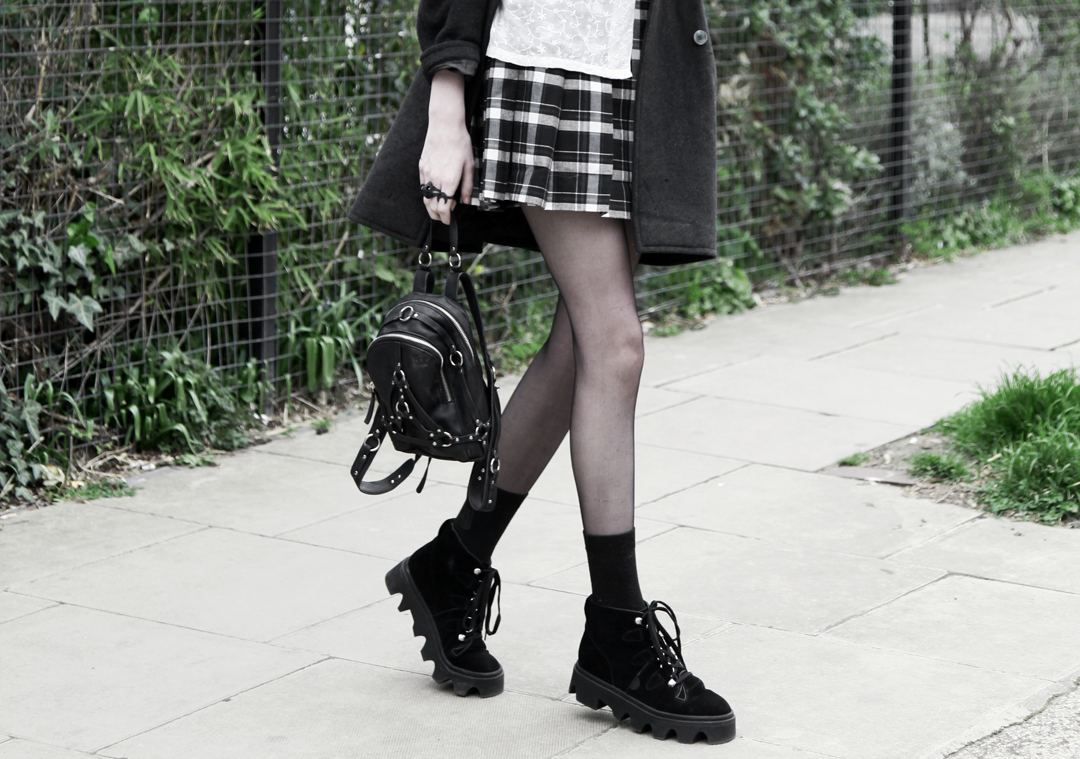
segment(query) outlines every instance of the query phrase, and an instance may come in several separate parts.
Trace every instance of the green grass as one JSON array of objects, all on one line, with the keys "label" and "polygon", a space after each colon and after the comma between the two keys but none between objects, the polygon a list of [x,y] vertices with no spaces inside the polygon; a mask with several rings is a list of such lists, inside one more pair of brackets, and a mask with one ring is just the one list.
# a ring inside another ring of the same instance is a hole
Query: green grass
[{"label": "green grass", "polygon": [[950,436],[956,450],[989,468],[980,495],[991,511],[1024,513],[1050,524],[1080,514],[1080,382],[1075,369],[1065,369],[1043,376],[1036,370],[1019,370],[1003,376],[994,390],[981,389],[980,398],[956,414],[941,421],[937,427]]},{"label": "green grass", "polygon": [[137,489],[129,485],[125,480],[103,480],[95,482],[89,482],[82,487],[76,488],[70,486],[63,488],[56,493],[57,500],[66,500],[87,501],[103,498],[124,497],[136,495]]},{"label": "green grass", "polygon": [[838,461],[839,465],[842,466],[857,467],[868,461],[870,457],[866,454],[861,452],[856,452]]},{"label": "green grass", "polygon": [[939,454],[927,451],[916,453],[909,461],[909,471],[913,476],[935,482],[957,482],[967,479],[970,475],[967,465],[957,456],[953,454]]},{"label": "green grass", "polygon": [[318,435],[324,434],[329,432],[331,428],[331,419],[323,417],[315,420],[311,423],[313,428]]},{"label": "green grass", "polygon": [[866,269],[850,268],[837,275],[838,281],[849,286],[867,285],[876,287],[894,284],[899,281],[888,268],[872,268]]}]

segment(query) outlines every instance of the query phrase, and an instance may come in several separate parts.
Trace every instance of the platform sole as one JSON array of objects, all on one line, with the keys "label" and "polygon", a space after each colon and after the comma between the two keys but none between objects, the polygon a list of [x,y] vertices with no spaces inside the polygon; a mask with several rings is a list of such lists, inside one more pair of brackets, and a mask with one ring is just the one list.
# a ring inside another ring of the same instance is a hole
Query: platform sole
[{"label": "platform sole", "polygon": [[673,732],[679,743],[692,743],[702,736],[708,744],[721,744],[733,740],[737,733],[734,713],[718,717],[700,717],[676,715],[655,710],[622,691],[583,670],[576,662],[568,691],[574,694],[579,702],[594,710],[608,706],[618,720],[629,718],[631,727],[639,733],[649,727],[654,738],[664,740]]},{"label": "platform sole", "polygon": [[450,663],[442,649],[437,627],[431,613],[419,592],[409,572],[406,558],[388,572],[385,578],[386,586],[391,595],[400,594],[402,598],[397,610],[410,612],[413,620],[413,635],[426,639],[421,651],[422,659],[434,662],[433,679],[439,683],[451,682],[455,695],[464,696],[475,691],[482,699],[498,695],[504,691],[504,674],[502,668],[489,674],[461,669]]}]

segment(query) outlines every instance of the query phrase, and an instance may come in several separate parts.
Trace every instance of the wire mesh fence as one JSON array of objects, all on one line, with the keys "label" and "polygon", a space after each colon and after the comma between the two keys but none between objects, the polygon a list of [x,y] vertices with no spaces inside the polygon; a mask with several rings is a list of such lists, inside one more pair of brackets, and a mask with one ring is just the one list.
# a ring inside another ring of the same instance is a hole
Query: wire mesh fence
[{"label": "wire mesh fence", "polygon": [[[37,434],[66,432],[67,452],[101,437],[101,427],[152,443],[148,430],[176,432],[175,406],[161,408],[160,398],[187,382],[198,407],[202,367],[241,402],[265,408],[302,393],[316,395],[359,384],[363,347],[387,304],[408,286],[416,252],[344,220],[418,65],[414,0],[0,0],[0,340],[5,414]],[[1074,83],[1080,70],[1079,0],[978,0],[863,2],[766,0],[737,3],[706,1],[718,70],[717,250],[760,283],[802,281],[855,264],[902,255],[913,245],[924,253],[953,250],[1010,234],[994,207],[1043,215],[1046,229],[1077,212],[1080,121]],[[540,339],[556,293],[538,254],[493,248],[470,260],[489,311],[490,338],[499,343]],[[704,293],[730,286],[731,268],[712,263],[676,269],[643,269],[637,277],[641,311],[671,310]]]}]

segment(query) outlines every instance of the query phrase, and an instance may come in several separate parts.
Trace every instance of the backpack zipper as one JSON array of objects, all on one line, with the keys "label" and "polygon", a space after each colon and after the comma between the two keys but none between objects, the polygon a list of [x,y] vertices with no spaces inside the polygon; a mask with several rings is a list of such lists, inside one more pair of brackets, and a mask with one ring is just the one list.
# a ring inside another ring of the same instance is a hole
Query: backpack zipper
[{"label": "backpack zipper", "polygon": [[462,339],[463,344],[466,348],[465,354],[472,360],[476,361],[470,339],[464,330],[454,317],[444,308],[434,303],[427,301],[417,301],[417,302],[429,307],[433,308],[442,313],[451,322]]},{"label": "backpack zipper", "polygon": [[421,338],[411,335],[399,333],[391,333],[377,336],[368,346],[369,351],[374,344],[380,340],[395,339],[414,343],[424,348],[434,354],[439,360],[440,367],[439,374],[446,397],[446,402],[452,402],[452,397],[448,383],[444,373],[443,357],[440,351],[430,342]]}]

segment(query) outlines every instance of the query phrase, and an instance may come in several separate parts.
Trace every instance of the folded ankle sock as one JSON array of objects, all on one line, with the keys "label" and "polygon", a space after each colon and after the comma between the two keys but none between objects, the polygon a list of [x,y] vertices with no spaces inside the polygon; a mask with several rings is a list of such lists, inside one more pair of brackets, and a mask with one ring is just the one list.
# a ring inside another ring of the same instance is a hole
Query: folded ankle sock
[{"label": "folded ankle sock", "polygon": [[610,535],[596,535],[584,534],[593,597],[599,605],[616,608],[639,610],[645,606],[639,585],[636,562],[635,529],[625,533]]},{"label": "folded ankle sock", "polygon": [[496,488],[496,503],[493,510],[484,512],[474,510],[466,501],[453,523],[455,531],[465,548],[477,558],[486,563],[490,563],[493,551],[527,494],[518,494]]}]

